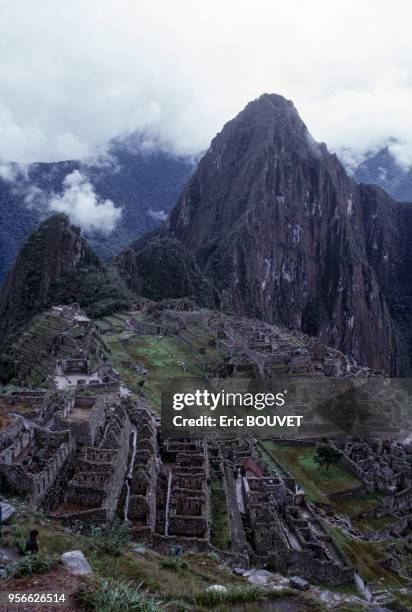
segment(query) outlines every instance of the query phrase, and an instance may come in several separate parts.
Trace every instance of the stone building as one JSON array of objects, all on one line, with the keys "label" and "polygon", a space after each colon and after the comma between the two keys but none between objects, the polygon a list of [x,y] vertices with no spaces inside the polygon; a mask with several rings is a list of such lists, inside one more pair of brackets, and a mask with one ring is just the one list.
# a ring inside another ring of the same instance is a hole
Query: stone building
[{"label": "stone building", "polygon": [[134,452],[135,452],[133,464],[131,468],[130,488],[127,508],[124,515],[132,522],[135,537],[146,537],[154,533],[156,526],[156,494],[158,482],[159,463],[159,457],[157,443],[157,428],[151,411],[141,402],[136,401],[135,405],[129,409],[129,416],[136,435]]},{"label": "stone building", "polygon": [[412,488],[412,470],[411,466],[412,456],[411,449],[394,440],[370,439],[359,439],[349,438],[342,441],[337,441],[336,445],[344,452],[340,462],[364,483],[368,491],[378,491],[392,495]]},{"label": "stone building", "polygon": [[210,478],[209,458],[207,445],[205,439],[195,439],[193,440],[165,440],[161,450],[163,466],[162,474],[164,499],[160,499],[160,512],[164,512],[164,521],[160,520],[158,524],[164,526],[164,536],[180,536],[188,538],[196,538],[209,541],[210,535],[210,495],[208,485]]},{"label": "stone building", "polygon": [[[122,489],[125,481],[128,462],[131,427],[127,412],[121,402],[112,401],[111,405],[105,406],[105,398],[95,398],[92,406],[82,405],[77,409],[89,411],[89,416],[95,414],[94,420],[90,424],[90,418],[83,421],[84,434],[79,433],[80,429],[76,426],[73,431],[78,435],[78,449],[74,464],[74,470],[62,494],[61,498],[51,514],[68,525],[79,521],[84,525],[90,525],[108,522],[113,519],[117,509]],[[85,440],[93,441],[92,444],[84,444]],[[97,405],[98,409],[93,413]]]},{"label": "stone building", "polygon": [[69,430],[79,446],[83,445],[90,446],[94,445],[96,438],[102,436],[106,420],[106,403],[104,397],[91,397],[78,395],[70,398],[60,411],[55,413],[52,427],[56,430]]},{"label": "stone building", "polygon": [[21,419],[16,422],[17,428],[14,432],[14,438],[12,443],[3,445],[0,451],[0,474],[5,483],[14,490],[28,493],[30,497],[30,503],[33,508],[38,508],[44,498],[49,492],[63,467],[71,458],[75,449],[75,442],[68,431],[60,432],[53,432],[36,427],[27,428]]}]

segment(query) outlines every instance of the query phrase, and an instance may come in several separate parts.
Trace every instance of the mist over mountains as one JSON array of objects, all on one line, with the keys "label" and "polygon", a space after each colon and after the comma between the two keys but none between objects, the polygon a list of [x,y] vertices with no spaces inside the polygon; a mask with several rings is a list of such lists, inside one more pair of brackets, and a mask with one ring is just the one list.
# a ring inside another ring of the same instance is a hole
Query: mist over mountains
[{"label": "mist over mountains", "polygon": [[[292,102],[276,94],[265,94],[251,102],[217,134],[195,170],[190,160],[173,158],[159,151],[145,151],[114,142],[109,156],[88,166],[75,162],[31,165],[25,178],[29,189],[19,202],[24,231],[47,211],[42,205],[43,194],[49,194],[47,213],[60,212],[56,222],[63,235],[73,236],[68,219],[79,217],[90,245],[74,240],[84,255],[79,260],[65,252],[64,244],[73,242],[71,237],[61,245],[57,259],[70,264],[48,271],[49,241],[53,239],[53,224],[30,236],[8,277],[1,296],[1,313],[8,329],[16,329],[13,312],[20,309],[20,320],[27,320],[14,287],[25,287],[33,257],[40,285],[30,281],[31,290],[24,300],[30,304],[47,280],[47,290],[37,301],[40,306],[60,300],[78,301],[87,308],[106,310],[141,296],[155,300],[187,297],[201,304],[301,330],[337,347],[359,363],[395,374],[410,372],[412,361],[412,293],[411,260],[412,206],[395,201],[379,187],[355,182],[337,157],[312,137]],[[5,209],[13,210],[13,189],[9,183],[4,195]],[[97,256],[108,258],[117,255],[108,267]],[[84,284],[93,286],[93,296],[84,293]],[[378,177],[371,162],[369,170],[372,178]],[[103,288],[108,284],[114,285],[108,294]]]},{"label": "mist over mountains", "polygon": [[195,168],[191,158],[176,157],[161,150],[151,143],[147,144],[141,134],[113,140],[104,155],[88,161],[73,160],[50,163],[36,163],[23,167],[16,164],[2,165],[0,171],[0,286],[11,265],[23,240],[41,221],[57,212],[67,213],[73,223],[81,227],[97,254],[106,259],[114,256],[140,235],[158,226],[165,218],[177,199],[185,182]]},{"label": "mist over mountains", "polygon": [[386,146],[375,153],[367,155],[364,160],[354,169],[353,175],[356,180],[361,183],[375,184],[386,190],[391,196],[399,201],[403,201],[412,202],[412,167],[401,163],[394,154],[391,146]]},{"label": "mist over mountains", "polygon": [[[179,241],[194,258],[200,271],[218,293],[221,307],[240,314],[282,324],[320,337],[324,342],[336,346],[359,362],[394,373],[409,370],[411,357],[411,281],[408,263],[411,259],[412,208],[400,205],[378,187],[357,184],[347,173],[337,157],[329,152],[325,144],[314,141],[291,101],[274,94],[265,94],[250,103],[215,137],[186,186],[164,229],[160,230],[160,237]],[[118,258],[124,278],[137,280],[143,251],[148,249],[148,241],[139,241]],[[167,261],[170,242],[165,241],[163,260]],[[155,279],[159,271],[152,264],[151,273]]]}]

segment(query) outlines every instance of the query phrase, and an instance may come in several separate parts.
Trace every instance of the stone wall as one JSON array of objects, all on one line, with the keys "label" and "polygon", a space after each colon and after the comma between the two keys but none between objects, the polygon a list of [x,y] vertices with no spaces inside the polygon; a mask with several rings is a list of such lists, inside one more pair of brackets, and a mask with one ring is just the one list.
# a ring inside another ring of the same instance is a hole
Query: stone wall
[{"label": "stone wall", "polygon": [[10,441],[10,445],[3,449],[0,455],[0,464],[12,465],[20,455],[34,440],[34,429],[22,429],[22,427],[13,428],[12,431],[16,431],[16,437]]},{"label": "stone wall", "polygon": [[51,515],[60,520],[64,526],[78,529],[80,527],[82,531],[86,531],[91,527],[106,523],[108,519],[105,509],[99,508],[95,508],[91,509],[81,510],[75,513],[61,513],[58,515]]},{"label": "stone wall", "polygon": [[280,550],[273,554],[263,557],[256,557],[253,559],[255,563],[263,563],[277,571],[291,575],[297,575],[307,580],[314,582],[322,582],[334,586],[353,582],[354,578],[354,569],[350,566],[333,564],[329,561],[320,561],[305,551]]},{"label": "stone wall", "polygon": [[[21,432],[19,436],[12,446],[3,450],[0,462],[0,472],[10,487],[16,490],[31,493],[30,504],[33,509],[38,508],[44,498],[50,490],[65,463],[71,456],[75,449],[76,444],[68,431],[60,432],[51,432],[39,429],[29,429]],[[40,471],[32,472],[26,464],[20,462],[19,455],[29,445],[40,448],[45,447],[52,449],[52,454],[41,467]]]},{"label": "stone wall", "polygon": [[54,422],[54,428],[57,430],[70,430],[73,437],[79,446],[93,446],[97,435],[102,431],[105,423],[105,405],[104,398],[76,398],[74,408],[80,408],[85,410],[85,419],[80,421],[70,420],[71,407],[65,411],[61,411],[55,415]]},{"label": "stone wall", "polygon": [[59,445],[52,459],[50,459],[47,465],[40,473],[35,475],[33,479],[33,492],[31,500],[31,505],[33,509],[38,508],[44,498],[50,490],[54,483],[62,468],[64,463],[69,460],[72,454],[74,453],[76,446],[75,440],[70,436],[69,432],[64,432],[66,435],[66,440]]},{"label": "stone wall", "polygon": [[222,481],[225,494],[226,504],[229,517],[231,538],[231,547],[233,552],[242,553],[247,549],[247,543],[237,501],[236,491],[234,479],[232,471],[229,465],[225,463],[222,470]]},{"label": "stone wall", "polygon": [[163,554],[168,554],[174,546],[180,546],[183,550],[188,551],[205,552],[203,553],[212,552],[216,553],[219,557],[220,562],[224,562],[229,564],[233,567],[240,567],[247,568],[249,565],[249,559],[247,555],[241,553],[230,551],[223,551],[211,545],[204,539],[184,537],[165,536],[157,534],[154,534],[151,539],[151,546],[157,551]]},{"label": "stone wall", "polygon": [[81,390],[85,390],[93,392],[97,394],[105,393],[110,394],[118,393],[120,389],[120,381],[112,381],[114,382],[98,383],[92,383],[84,385],[77,385],[77,391]]},{"label": "stone wall", "polygon": [[365,479],[365,475],[361,468],[357,464],[344,454],[343,454],[339,461],[340,464],[356,477],[361,480],[364,484],[366,489],[369,493],[375,491],[375,486],[374,482]]},{"label": "stone wall", "polygon": [[116,442],[117,450],[117,455],[113,462],[113,470],[111,482],[108,488],[106,498],[104,504],[108,518],[111,520],[115,514],[121,492],[124,482],[128,465],[129,448],[131,432],[130,421],[126,412],[122,406],[115,410],[120,429]]},{"label": "stone wall", "polygon": [[4,479],[8,485],[12,490],[24,492],[32,492],[33,488],[33,479],[21,465],[11,465],[5,464],[0,462],[0,474]]},{"label": "stone wall", "polygon": [[207,532],[207,521],[205,517],[199,516],[170,516],[169,521],[169,533],[183,536],[188,533],[196,537],[203,538]]},{"label": "stone wall", "polygon": [[385,497],[380,505],[370,511],[360,514],[361,517],[370,516],[381,516],[395,512],[410,512],[412,505],[412,488],[400,492],[392,496]]},{"label": "stone wall", "polygon": [[[0,431],[0,451],[10,446],[14,442],[21,432],[23,428],[23,420],[15,416],[12,421],[8,424],[6,429]],[[4,462],[3,461],[2,457],[0,452],[0,462]]]},{"label": "stone wall", "polygon": [[351,499],[349,498],[364,496],[368,494],[368,489],[364,485],[360,485],[348,490],[345,490],[327,494],[328,498],[332,501],[336,500],[338,501],[344,499]]},{"label": "stone wall", "polygon": [[404,531],[412,530],[412,514],[409,514],[402,517],[395,523],[389,527],[383,528],[379,530],[371,530],[366,533],[366,538],[369,540],[373,540],[377,541],[386,539],[390,539],[394,533],[400,538],[404,533]]}]

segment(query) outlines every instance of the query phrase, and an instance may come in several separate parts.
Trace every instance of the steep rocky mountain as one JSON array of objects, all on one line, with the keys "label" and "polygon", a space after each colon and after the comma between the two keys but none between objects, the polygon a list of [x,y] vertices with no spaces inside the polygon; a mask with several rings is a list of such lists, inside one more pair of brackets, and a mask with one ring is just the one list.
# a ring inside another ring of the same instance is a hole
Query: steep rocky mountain
[{"label": "steep rocky mountain", "polygon": [[354,170],[353,175],[358,182],[375,184],[383,188],[394,198],[399,201],[412,202],[412,168],[407,168],[399,164],[388,146],[377,152],[367,156],[365,160]]},{"label": "steep rocky mountain", "polygon": [[131,295],[123,286],[116,272],[103,263],[92,250],[78,228],[71,225],[68,217],[62,213],[45,220],[26,240],[20,250],[13,266],[8,274],[0,295],[0,348],[11,342],[33,316],[52,304],[79,302],[91,315],[95,316],[123,308],[130,303]]},{"label": "steep rocky mountain", "polygon": [[47,201],[52,193],[62,194],[64,178],[76,169],[92,184],[99,199],[110,199],[116,207],[122,208],[122,215],[114,231],[107,235],[100,232],[88,232],[87,237],[97,255],[107,259],[113,257],[139,236],[157,227],[175,203],[187,179],[195,167],[189,158],[178,158],[156,149],[145,151],[142,135],[133,135],[126,138],[113,140],[108,147],[108,154],[105,158],[86,164],[76,161],[31,164],[15,181],[0,180],[0,287],[23,241],[40,222],[55,213],[47,208]]},{"label": "steep rocky mountain", "polygon": [[194,299],[200,306],[215,306],[217,298],[213,289],[199,269],[192,254],[188,251],[180,241],[166,237],[148,236],[135,242],[118,256],[116,264],[120,274],[130,288],[138,294],[157,301],[162,299],[188,297]]},{"label": "steep rocky mountain", "polygon": [[219,293],[222,307],[250,316],[304,330],[341,349],[359,362],[395,373],[409,371],[411,357],[411,291],[409,266],[411,259],[411,244],[407,237],[411,211],[402,207],[378,187],[359,185],[349,176],[336,156],[329,153],[325,144],[315,143],[291,102],[280,96],[266,94],[251,103],[215,137],[193,176],[189,180],[161,235],[178,240],[193,254],[200,269]]}]

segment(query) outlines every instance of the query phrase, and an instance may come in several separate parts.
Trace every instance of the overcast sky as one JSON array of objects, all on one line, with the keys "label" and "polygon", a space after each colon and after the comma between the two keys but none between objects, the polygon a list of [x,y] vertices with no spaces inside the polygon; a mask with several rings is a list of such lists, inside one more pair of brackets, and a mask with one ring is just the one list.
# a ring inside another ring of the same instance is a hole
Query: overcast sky
[{"label": "overcast sky", "polygon": [[408,0],[206,0],[0,0],[0,157],[4,160],[43,161],[85,157],[121,132],[148,129],[169,149],[179,154],[192,154],[204,149],[226,121],[239,112],[247,102],[264,92],[276,92],[292,99],[315,138],[326,142],[333,151],[348,147],[356,154],[383,144],[390,136],[400,139],[399,158],[406,163],[412,162],[412,49],[411,40],[412,2]]}]

